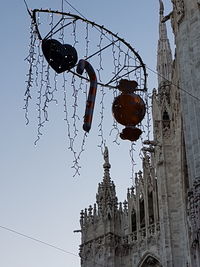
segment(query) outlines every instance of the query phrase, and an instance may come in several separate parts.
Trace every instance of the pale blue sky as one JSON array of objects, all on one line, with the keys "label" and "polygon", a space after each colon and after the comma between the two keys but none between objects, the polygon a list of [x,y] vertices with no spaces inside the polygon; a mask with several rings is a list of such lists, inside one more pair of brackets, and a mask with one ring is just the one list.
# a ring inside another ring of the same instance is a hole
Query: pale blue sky
[{"label": "pale blue sky", "polygon": [[[79,211],[94,203],[98,184],[102,180],[103,174],[101,150],[97,147],[99,143],[98,134],[95,125],[87,139],[86,146],[80,162],[81,166],[81,175],[73,178],[73,171],[71,165],[73,158],[67,147],[66,126],[63,122],[64,115],[62,110],[62,106],[51,110],[50,122],[44,129],[42,138],[35,148],[34,143],[36,135],[37,125],[33,116],[30,125],[26,126],[24,117],[23,102],[25,87],[25,83],[28,66],[24,60],[28,53],[30,18],[25,8],[24,1],[4,1],[1,5],[0,29],[1,39],[1,56],[0,67],[1,73],[0,108],[1,120],[0,143],[1,150],[0,159],[0,225],[7,227],[57,246],[77,255],[80,242],[80,234],[74,234],[72,230],[79,229]],[[152,69],[156,71],[156,55],[158,32],[159,0],[142,0],[108,1],[74,0],[69,2],[75,7],[88,19],[102,25],[121,36],[139,52],[145,64]],[[54,249],[9,232],[0,228],[0,266],[5,267],[63,267],[70,266],[77,267],[81,265],[78,257],[58,251]],[[111,176],[115,183],[119,201],[124,201],[127,188],[131,186],[131,164],[129,154],[129,143],[121,141],[119,146],[113,144],[112,139],[108,137],[107,144],[110,152]],[[32,8],[43,8],[60,9],[62,1],[44,0],[35,1],[27,0],[28,6]],[[150,92],[157,84],[157,76],[152,72],[148,70],[148,88]],[[134,157],[137,164],[135,171],[139,169],[140,163],[139,152],[135,151]],[[63,7],[66,12],[76,13],[66,2]],[[170,0],[165,0],[166,14],[171,10]]]}]

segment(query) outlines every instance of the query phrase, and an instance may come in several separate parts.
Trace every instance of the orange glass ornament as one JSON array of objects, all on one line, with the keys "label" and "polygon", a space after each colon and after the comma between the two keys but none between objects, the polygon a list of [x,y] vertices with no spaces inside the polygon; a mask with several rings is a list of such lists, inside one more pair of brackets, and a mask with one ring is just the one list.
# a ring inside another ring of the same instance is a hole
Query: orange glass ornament
[{"label": "orange glass ornament", "polygon": [[114,100],[112,107],[112,109],[113,115],[117,122],[125,126],[134,126],[141,122],[145,115],[146,109],[145,104],[141,97],[138,95],[134,93],[130,94],[124,94],[122,93],[121,95],[117,96]]}]

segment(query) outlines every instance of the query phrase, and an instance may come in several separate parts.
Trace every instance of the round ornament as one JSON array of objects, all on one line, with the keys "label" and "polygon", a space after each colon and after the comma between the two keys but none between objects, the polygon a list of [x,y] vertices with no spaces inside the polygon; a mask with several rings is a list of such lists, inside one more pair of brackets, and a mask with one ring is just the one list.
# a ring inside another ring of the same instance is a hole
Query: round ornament
[{"label": "round ornament", "polygon": [[112,109],[113,115],[117,122],[125,126],[134,126],[141,122],[145,115],[146,107],[145,109],[145,104],[142,98],[138,95],[134,93],[130,94],[122,94],[116,97],[112,105]]}]

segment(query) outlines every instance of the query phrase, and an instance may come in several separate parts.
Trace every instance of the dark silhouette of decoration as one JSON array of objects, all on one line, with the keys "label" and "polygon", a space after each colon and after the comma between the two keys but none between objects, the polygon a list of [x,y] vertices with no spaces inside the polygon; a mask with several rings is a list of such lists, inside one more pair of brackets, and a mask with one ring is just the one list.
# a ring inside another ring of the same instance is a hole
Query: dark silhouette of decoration
[{"label": "dark silhouette of decoration", "polygon": [[90,63],[85,60],[81,59],[78,64],[76,70],[78,74],[82,75],[85,68],[89,76],[90,80],[90,87],[88,97],[87,99],[85,113],[84,118],[84,122],[83,127],[84,131],[88,132],[90,131],[93,115],[94,108],[96,95],[97,87],[97,79],[96,74],[93,68]]},{"label": "dark silhouette of decoration", "polygon": [[137,83],[136,81],[129,81],[124,79],[122,80],[121,80],[118,87],[121,92],[121,95],[117,96],[114,100],[112,107],[112,109],[113,115],[117,122],[125,126],[127,126],[120,135],[121,139],[126,139],[131,141],[135,141],[138,140],[142,132],[140,129],[134,127],[142,121],[145,115],[146,109],[145,104],[141,97],[138,95],[134,93],[138,84]]},{"label": "dark silhouette of decoration", "polygon": [[[103,152],[107,138],[112,138],[114,143],[119,144],[119,137],[123,140],[137,141],[140,135],[145,132],[149,135],[150,122],[148,108],[147,78],[146,67],[137,51],[131,45],[118,35],[107,29],[103,26],[78,15],[65,12],[56,11],[48,9],[27,10],[31,18],[30,37],[29,53],[26,59],[29,65],[26,83],[26,89],[24,97],[25,104],[24,107],[26,120],[28,125],[29,119],[29,104],[36,99],[36,116],[38,120],[36,145],[43,133],[43,128],[49,120],[49,109],[52,105],[60,103],[60,94],[63,93],[64,119],[67,127],[68,147],[73,155],[73,167],[76,175],[81,167],[79,164],[81,154],[85,149],[86,137],[91,128],[92,122],[98,120],[99,115],[99,123],[97,122],[97,135],[100,140],[99,146]],[[112,108],[114,119],[110,130],[105,120],[105,105],[113,103]],[[97,114],[94,120],[93,116],[97,87],[99,91],[100,103]],[[80,131],[84,107],[85,109],[83,129],[86,132]],[[147,114],[146,125],[141,122],[145,115],[145,110]],[[126,129],[119,130],[120,124],[124,125]],[[132,144],[130,151],[134,150]],[[78,57],[83,59],[78,61]],[[118,96],[119,91],[122,93]]]},{"label": "dark silhouette of decoration", "polygon": [[131,128],[131,126],[129,127],[125,127],[120,134],[120,138],[124,140],[128,140],[132,142],[137,141],[142,133],[142,131],[140,129],[133,126]]},{"label": "dark silhouette of decoration", "polygon": [[46,39],[42,40],[42,50],[45,57],[50,66],[58,73],[61,73],[65,71],[69,70],[75,66],[77,62],[78,58],[77,53],[75,48],[68,44],[62,44],[58,41],[54,39]]}]

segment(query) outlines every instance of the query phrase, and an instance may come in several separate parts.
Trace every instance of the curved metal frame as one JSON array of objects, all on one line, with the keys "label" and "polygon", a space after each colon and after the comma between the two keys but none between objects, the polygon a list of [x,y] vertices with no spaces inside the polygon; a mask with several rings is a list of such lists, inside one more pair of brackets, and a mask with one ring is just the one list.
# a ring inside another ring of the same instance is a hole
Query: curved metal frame
[{"label": "curved metal frame", "polygon": [[[147,91],[147,85],[146,87],[147,81],[147,76],[145,64],[143,62],[141,57],[140,56],[134,49],[131,45],[122,38],[117,35],[119,34],[116,34],[107,29],[102,25],[100,25],[96,23],[86,19],[74,14],[63,12],[45,9],[35,9],[31,11],[33,12],[31,13],[30,11],[29,13],[35,25],[35,27],[39,40],[42,40],[42,36],[41,35],[37,24],[36,15],[37,12],[46,13],[51,13],[60,15],[64,16],[68,16],[73,18],[76,20],[80,20],[93,26],[99,28],[97,29],[102,29],[109,34],[113,36],[123,43],[126,46],[130,49],[137,58],[141,65],[142,70],[143,68],[144,78],[144,88],[142,89],[135,89],[135,91]],[[70,70],[71,71],[68,71],[72,73],[80,78],[87,80],[89,83],[89,79],[86,78]],[[98,82],[99,85],[106,87],[113,88],[117,88],[117,87],[106,84],[100,83]],[[110,41],[113,43],[115,42]]]}]

